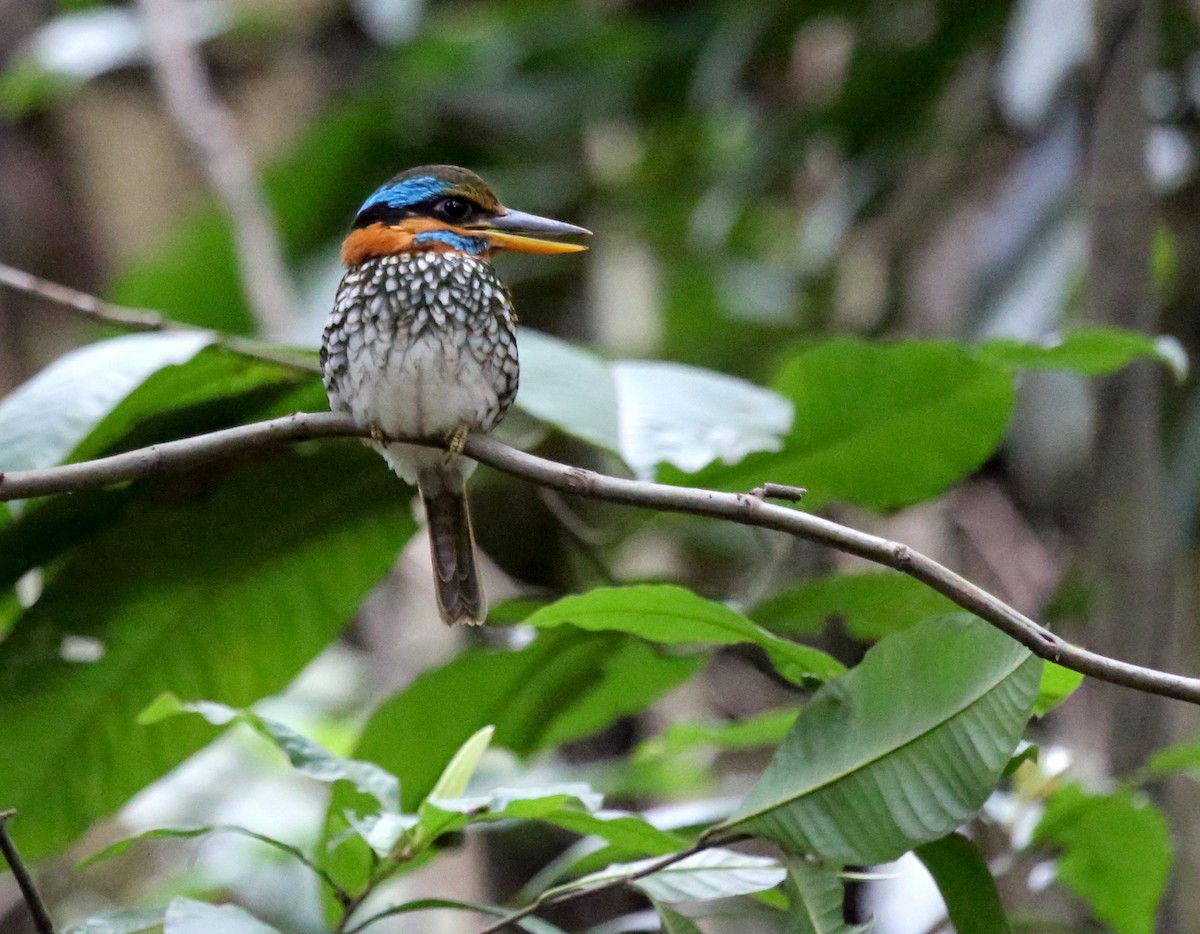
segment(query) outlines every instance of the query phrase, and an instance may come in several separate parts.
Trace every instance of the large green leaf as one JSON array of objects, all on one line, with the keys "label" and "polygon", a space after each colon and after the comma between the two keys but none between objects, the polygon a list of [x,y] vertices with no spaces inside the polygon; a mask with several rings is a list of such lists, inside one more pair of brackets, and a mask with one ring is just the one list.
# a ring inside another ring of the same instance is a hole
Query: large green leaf
[{"label": "large green leaf", "polygon": [[196,333],[157,333],[129,335],[95,343],[68,353],[51,364],[0,402],[0,470],[12,471],[42,468],[60,463],[106,417],[113,408],[149,376],[165,366],[187,362],[212,340],[210,336]]},{"label": "large green leaf", "polygon": [[572,434],[619,454],[639,478],[652,479],[659,464],[668,463],[685,472],[694,472],[714,462],[736,463],[752,451],[777,451],[792,421],[792,406],[776,393],[728,375],[676,363],[653,361],[605,361],[590,353],[542,333],[525,329],[520,333],[521,385],[516,404],[536,417]]},{"label": "large green leaf", "polygon": [[[4,722],[5,754],[0,757],[0,782],[7,804],[22,809],[28,855],[43,856],[62,846],[204,743],[212,730],[185,717],[142,729],[133,723],[139,712],[164,690],[242,706],[283,688],[337,633],[413,531],[407,492],[371,453],[353,445],[327,445],[308,452],[294,450],[231,472],[215,492],[205,493],[195,478],[175,490],[164,483],[157,507],[129,513],[74,552],[0,647],[0,722]],[[97,659],[85,662],[64,659],[63,644],[83,638]]]},{"label": "large green leaf", "polygon": [[973,842],[960,834],[954,833],[916,848],[915,853],[933,877],[946,904],[948,913],[956,934],[1012,934],[1012,929],[1006,917],[995,882],[980,851]]},{"label": "large green leaf", "polygon": [[206,347],[184,362],[163,366],[148,376],[106,414],[72,451],[70,460],[83,460],[108,454],[118,449],[129,449],[235,424],[246,417],[265,417],[264,409],[273,401],[304,385],[319,386],[317,374],[243,356],[220,347]]},{"label": "large green leaf", "polygon": [[[104,405],[113,406],[105,413],[92,394],[76,390],[69,368],[50,382],[50,371],[34,380],[47,379],[47,390],[65,395],[45,420],[57,427],[56,443],[44,448],[42,457],[49,462],[77,461],[283,413],[323,404],[319,380],[312,374],[250,359],[210,345],[182,362],[167,362],[121,398],[104,394]],[[0,528],[0,582],[11,582],[33,567],[45,567],[66,550],[87,540],[141,500],[137,485],[37,499],[26,504],[16,521]],[[106,342],[93,346],[122,352],[120,342]]]},{"label": "large green leaf", "polygon": [[930,620],[881,641],[850,673],[824,686],[801,711],[792,729],[761,778],[725,826],[767,837],[792,853],[811,854],[839,863],[868,864],[890,861],[917,845],[944,836],[970,817],[992,791],[1020,738],[1037,693],[1042,663],[1017,643],[981,621],[961,616]]},{"label": "large green leaf", "polygon": [[781,674],[795,681],[832,678],[843,672],[845,667],[825,653],[775,636],[723,604],[701,598],[686,588],[670,585],[631,585],[622,587],[600,587],[582,595],[566,597],[533,613],[525,622],[540,628],[557,626],[567,623],[589,631],[615,631],[629,633],[651,641],[666,644],[704,643],[717,645],[754,644],[763,648]]},{"label": "large green leaf", "polygon": [[810,580],[759,603],[749,614],[754,620],[772,631],[787,634],[818,634],[830,619],[838,619],[853,637],[864,640],[877,639],[931,617],[958,611],[958,607],[950,600],[915,579],[899,573],[885,571],[834,575]]},{"label": "large green leaf", "polygon": [[976,359],[959,345],[947,342],[908,342],[877,346],[857,340],[833,340],[797,354],[785,364],[773,387],[795,404],[794,424],[781,452],[752,454],[735,467],[712,467],[687,482],[736,490],[749,490],[769,481],[806,487],[805,505],[811,508],[835,499],[879,510],[901,508],[935,496],[979,467],[995,450],[1007,429],[1015,398],[1013,375],[1007,367]]},{"label": "large green leaf", "polygon": [[1062,848],[1057,864],[1059,882],[1087,901],[1095,915],[1119,934],[1153,934],[1159,901],[1166,887],[1172,861],[1169,829],[1161,811],[1142,794],[1126,787],[1109,794],[1090,795],[1077,784],[1066,784],[1049,798],[1042,819],[1035,831],[1034,842]]}]

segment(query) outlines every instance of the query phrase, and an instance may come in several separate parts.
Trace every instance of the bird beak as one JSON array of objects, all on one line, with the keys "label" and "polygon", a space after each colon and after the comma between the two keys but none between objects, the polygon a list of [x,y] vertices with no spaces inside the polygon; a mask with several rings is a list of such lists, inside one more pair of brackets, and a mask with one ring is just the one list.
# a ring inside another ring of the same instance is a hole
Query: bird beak
[{"label": "bird beak", "polygon": [[503,249],[536,254],[558,254],[578,252],[588,249],[584,245],[540,239],[525,234],[538,234],[550,236],[591,236],[591,231],[575,225],[519,211],[504,209],[503,213],[495,215],[482,224],[487,238],[494,249]]}]

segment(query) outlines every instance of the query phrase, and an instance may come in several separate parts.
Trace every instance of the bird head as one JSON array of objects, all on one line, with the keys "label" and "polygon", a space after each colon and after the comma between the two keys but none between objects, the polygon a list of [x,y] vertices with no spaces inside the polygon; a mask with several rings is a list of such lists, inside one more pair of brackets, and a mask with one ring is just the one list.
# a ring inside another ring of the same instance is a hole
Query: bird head
[{"label": "bird head", "polygon": [[393,178],[370,195],[359,210],[341,251],[346,264],[352,266],[371,258],[418,250],[451,251],[486,257],[501,249],[540,254],[573,253],[587,248],[575,243],[543,239],[547,236],[590,235],[590,231],[577,226],[504,207],[487,184],[477,174],[455,166],[435,165],[413,168]]}]

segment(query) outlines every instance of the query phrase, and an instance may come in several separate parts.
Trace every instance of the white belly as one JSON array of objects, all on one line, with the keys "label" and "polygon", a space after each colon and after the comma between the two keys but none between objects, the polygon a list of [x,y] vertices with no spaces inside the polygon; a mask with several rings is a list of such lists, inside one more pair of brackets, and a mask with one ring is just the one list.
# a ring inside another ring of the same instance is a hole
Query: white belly
[{"label": "white belly", "polygon": [[[448,438],[462,426],[470,430],[490,430],[494,425],[499,404],[495,372],[486,373],[474,355],[457,347],[447,347],[440,335],[428,334],[404,348],[393,347],[385,367],[364,367],[361,372],[347,374],[357,389],[350,398],[350,410],[356,421],[379,428],[384,434],[393,437]],[[447,459],[444,451],[401,444],[375,445],[399,474],[409,482],[415,482],[417,470]]]},{"label": "white belly", "polygon": [[490,428],[499,406],[495,374],[486,374],[474,355],[446,345],[434,335],[427,335],[407,347],[392,349],[386,366],[351,375],[351,380],[357,387],[350,400],[352,413],[358,421],[377,427],[390,436],[440,437],[449,435],[464,425],[473,430]]}]

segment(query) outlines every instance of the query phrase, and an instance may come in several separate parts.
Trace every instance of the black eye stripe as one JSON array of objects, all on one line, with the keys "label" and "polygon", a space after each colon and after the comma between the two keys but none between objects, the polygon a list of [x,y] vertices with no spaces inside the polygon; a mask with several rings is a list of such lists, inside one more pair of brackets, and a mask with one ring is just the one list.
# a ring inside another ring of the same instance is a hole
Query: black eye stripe
[{"label": "black eye stripe", "polygon": [[[420,216],[432,217],[453,223],[460,223],[487,212],[480,205],[471,199],[460,195],[449,195],[429,199],[406,206],[399,207],[382,204],[375,204],[363,209],[356,217],[352,227],[359,228],[375,223],[395,224],[407,217]],[[455,202],[464,206],[466,210],[461,213],[448,213],[440,209],[448,202]]]}]

